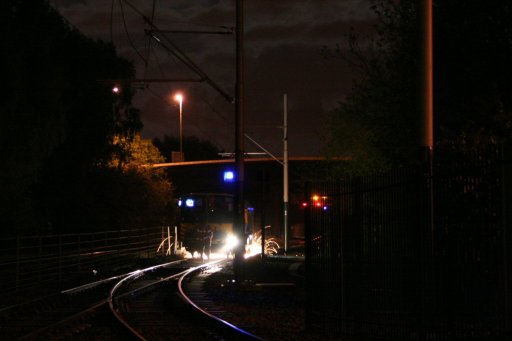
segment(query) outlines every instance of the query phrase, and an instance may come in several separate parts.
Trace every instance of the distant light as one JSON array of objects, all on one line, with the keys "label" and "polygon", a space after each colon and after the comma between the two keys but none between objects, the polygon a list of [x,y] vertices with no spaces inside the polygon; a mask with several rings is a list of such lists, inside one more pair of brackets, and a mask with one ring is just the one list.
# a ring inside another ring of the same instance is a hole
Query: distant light
[{"label": "distant light", "polygon": [[182,200],[178,200],[178,206],[181,207],[182,205]]},{"label": "distant light", "polygon": [[185,204],[188,207],[194,207],[195,203],[193,199],[186,199]]},{"label": "distant light", "polygon": [[254,208],[253,207],[249,207],[246,209],[250,212],[253,212],[254,210]]},{"label": "distant light", "polygon": [[179,93],[174,96],[175,100],[181,103],[182,101],[183,103],[183,95],[180,93]]},{"label": "distant light", "polygon": [[324,206],[323,209],[325,211],[327,211],[328,210],[328,206]]},{"label": "distant light", "polygon": [[120,87],[119,86],[115,86],[112,88],[112,92],[115,94],[119,94],[121,91]]},{"label": "distant light", "polygon": [[318,195],[314,195],[312,198],[313,201],[318,201],[319,200],[319,196]]},{"label": "distant light", "polygon": [[302,207],[307,207],[308,205],[308,203],[307,202],[303,202],[302,205]]},{"label": "distant light", "polygon": [[225,252],[233,250],[239,243],[239,241],[237,237],[233,234],[228,234],[225,239],[224,242],[223,252]]},{"label": "distant light", "polygon": [[223,176],[224,182],[233,182],[235,178],[234,172],[232,171],[225,171]]}]

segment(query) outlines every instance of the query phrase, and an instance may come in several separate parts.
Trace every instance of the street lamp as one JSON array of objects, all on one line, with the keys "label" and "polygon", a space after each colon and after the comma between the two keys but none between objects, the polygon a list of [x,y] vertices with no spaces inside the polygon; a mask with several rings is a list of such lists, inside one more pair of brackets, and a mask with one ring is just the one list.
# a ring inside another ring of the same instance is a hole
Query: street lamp
[{"label": "street lamp", "polygon": [[180,158],[183,159],[183,154],[182,127],[182,112],[183,106],[182,108],[183,99],[183,95],[180,93],[179,93],[175,95],[175,100],[179,102],[179,113],[180,137]]}]

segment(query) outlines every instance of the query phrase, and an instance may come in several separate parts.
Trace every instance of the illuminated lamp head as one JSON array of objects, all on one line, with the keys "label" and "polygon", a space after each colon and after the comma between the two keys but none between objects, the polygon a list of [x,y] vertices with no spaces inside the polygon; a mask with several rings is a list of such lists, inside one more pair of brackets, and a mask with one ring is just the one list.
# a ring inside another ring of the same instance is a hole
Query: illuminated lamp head
[{"label": "illuminated lamp head", "polygon": [[223,176],[224,182],[234,182],[235,178],[235,175],[233,171],[225,171]]},{"label": "illuminated lamp head", "polygon": [[186,199],[185,202],[186,207],[190,207],[190,208],[194,207],[195,203],[194,200],[189,198],[190,199]]}]

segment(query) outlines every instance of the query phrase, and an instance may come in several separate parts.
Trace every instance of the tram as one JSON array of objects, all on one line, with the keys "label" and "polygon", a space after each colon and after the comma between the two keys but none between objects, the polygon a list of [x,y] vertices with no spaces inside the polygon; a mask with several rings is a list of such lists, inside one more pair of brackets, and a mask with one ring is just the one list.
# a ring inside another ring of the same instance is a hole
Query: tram
[{"label": "tram", "polygon": [[[178,197],[178,210],[177,214],[179,237],[187,251],[194,255],[195,252],[209,258],[211,252],[229,254],[241,241],[237,240],[233,229],[234,211],[234,204],[233,195],[224,193],[192,193]],[[244,217],[244,229],[246,233],[252,232],[254,221],[254,213],[252,208],[245,204]]]}]

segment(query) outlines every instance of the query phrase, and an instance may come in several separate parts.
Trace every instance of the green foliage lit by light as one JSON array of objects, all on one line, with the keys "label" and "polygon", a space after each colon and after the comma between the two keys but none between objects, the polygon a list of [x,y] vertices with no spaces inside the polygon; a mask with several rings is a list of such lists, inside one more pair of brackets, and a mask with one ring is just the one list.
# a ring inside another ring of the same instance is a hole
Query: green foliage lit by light
[{"label": "green foliage lit by light", "polygon": [[[135,74],[133,63],[119,56],[112,44],[88,38],[70,24],[45,0],[5,0],[0,5],[0,28],[4,34],[2,40],[4,46],[8,46],[0,55],[0,64],[4,66],[2,76],[5,87],[0,105],[0,157],[3,165],[0,169],[0,225],[4,234],[28,234],[82,232],[106,229],[138,227],[164,223],[170,214],[166,206],[172,196],[172,187],[169,180],[157,171],[152,173],[137,166],[155,160],[162,160],[156,149],[136,135],[142,128],[139,111],[131,105],[132,91],[125,86],[121,94],[113,94],[108,79],[132,79]],[[128,136],[122,147],[113,143],[117,136]],[[124,167],[106,167],[107,163],[115,162]]]},{"label": "green foliage lit by light", "polygon": [[153,144],[151,140],[141,138],[140,134],[136,134],[132,137],[116,135],[113,138],[113,145],[117,152],[112,155],[109,165],[113,167],[123,168],[132,167],[140,167],[147,166],[152,164],[165,162],[165,158],[161,154],[158,148]]}]

